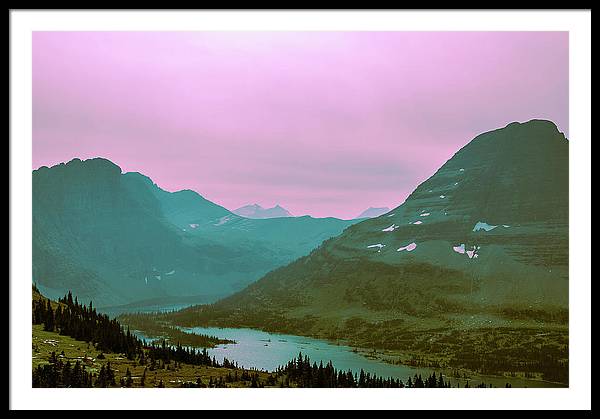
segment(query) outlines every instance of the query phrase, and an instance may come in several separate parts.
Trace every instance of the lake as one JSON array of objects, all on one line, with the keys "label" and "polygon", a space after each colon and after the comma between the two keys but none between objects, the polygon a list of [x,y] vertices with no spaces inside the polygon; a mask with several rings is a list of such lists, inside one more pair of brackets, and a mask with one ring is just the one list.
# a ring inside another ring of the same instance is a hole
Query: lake
[{"label": "lake", "polygon": [[[221,361],[225,358],[237,362],[239,366],[261,370],[272,371],[298,356],[299,352],[310,357],[311,363],[323,361],[323,365],[331,360],[335,368],[345,371],[349,369],[358,374],[362,368],[366,372],[380,376],[399,378],[404,382],[415,374],[421,374],[423,378],[428,376],[435,370],[428,368],[418,368],[402,365],[394,365],[378,360],[368,358],[354,351],[351,347],[317,339],[293,335],[270,333],[253,329],[204,327],[182,328],[180,329],[190,332],[218,337],[235,341],[235,344],[224,344],[208,350],[210,355]],[[507,381],[514,387],[563,387],[553,383],[505,377],[486,376],[484,377],[472,377],[469,381],[470,385],[476,385],[483,381],[487,384],[491,384],[497,387],[504,387]],[[456,387],[457,379],[450,378],[452,385]],[[457,382],[464,387],[466,380],[462,379]],[[436,375],[441,372],[437,368]],[[444,372],[444,379],[448,378]]]},{"label": "lake", "polygon": [[[439,369],[415,367],[391,364],[374,358],[370,358],[354,351],[352,347],[324,340],[294,335],[271,333],[255,329],[239,328],[195,327],[189,328],[181,327],[184,331],[213,336],[235,341],[235,344],[224,344],[206,350],[220,362],[225,358],[236,363],[241,367],[272,371],[285,364],[301,352],[317,364],[322,360],[324,365],[331,360],[336,369],[346,371],[350,369],[357,374],[362,369],[366,372],[387,378],[392,377],[400,379],[405,382],[416,374],[421,374],[423,378],[427,377],[433,372],[440,373],[455,386],[464,386],[466,380],[447,376],[450,371]],[[514,377],[486,376],[473,376],[469,378],[469,385],[474,386],[482,382],[503,388],[508,381],[513,387],[566,387],[560,384]],[[138,311],[155,311],[172,310],[176,305],[144,307]],[[133,331],[137,336],[149,342],[155,340],[138,331]]]},{"label": "lake", "polygon": [[410,367],[393,365],[370,359],[352,351],[351,347],[339,345],[322,340],[293,335],[275,334],[253,329],[222,328],[206,327],[196,327],[192,328],[181,328],[185,331],[235,340],[236,344],[224,344],[208,350],[210,355],[221,361],[225,358],[235,361],[242,367],[272,371],[285,364],[300,353],[310,356],[311,363],[323,361],[323,365],[331,360],[337,369],[346,370],[350,369],[358,373],[361,368],[368,372],[387,377],[391,376],[405,380],[416,373],[428,374],[433,370],[423,369],[415,369]]}]

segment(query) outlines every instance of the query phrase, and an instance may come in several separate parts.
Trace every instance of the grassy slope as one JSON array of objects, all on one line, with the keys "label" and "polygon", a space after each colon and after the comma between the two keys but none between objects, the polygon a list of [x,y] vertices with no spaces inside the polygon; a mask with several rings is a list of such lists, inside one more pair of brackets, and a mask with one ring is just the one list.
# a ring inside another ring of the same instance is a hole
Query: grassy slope
[{"label": "grassy slope", "polygon": [[[157,368],[151,371],[148,364],[142,366],[135,360],[129,360],[122,354],[103,352],[104,359],[97,358],[100,353],[92,344],[53,332],[44,331],[44,325],[32,325],[32,371],[39,365],[48,364],[52,351],[64,362],[70,361],[72,365],[79,360],[89,373],[97,373],[103,365],[110,364],[115,373],[115,380],[117,385],[125,375],[128,368],[131,372],[133,383],[132,387],[142,387],[141,379],[146,369],[146,379],[143,387],[156,387],[161,380],[165,387],[179,387],[185,383],[196,383],[199,377],[206,386],[212,380],[216,383],[221,377],[225,380],[228,375],[235,377],[237,372],[238,380],[226,383],[226,387],[251,387],[251,380],[241,380],[243,369],[235,369],[180,364],[176,367],[174,363],[168,364],[161,368]],[[188,339],[194,344],[201,343],[203,347],[212,347],[216,343],[226,342],[215,338],[193,335],[196,337],[179,337],[183,340]],[[64,304],[48,299],[40,293],[37,287],[32,288],[32,301],[49,301],[54,311],[59,305],[65,308]],[[250,370],[244,370],[253,373],[258,373],[260,383],[266,387],[266,383],[271,374],[266,372]],[[278,377],[275,386],[280,387],[282,378]]]},{"label": "grassy slope", "polygon": [[[53,332],[45,332],[42,325],[34,325],[32,332],[32,369],[41,364],[47,363],[52,351],[58,354],[64,353],[63,361],[70,361],[72,365],[78,360],[86,365],[87,372],[98,372],[102,366],[110,362],[112,368],[115,372],[115,378],[117,383],[124,377],[128,367],[131,373],[133,380],[133,387],[141,387],[140,381],[146,366],[139,365],[136,361],[132,361],[119,354],[111,353],[104,353],[105,359],[97,359],[99,352],[87,343]],[[161,380],[165,387],[180,387],[182,383],[189,382],[196,383],[197,377],[201,378],[204,384],[208,383],[210,379],[217,380],[221,377],[225,378],[228,374],[235,375],[235,370],[224,368],[217,368],[202,366],[195,366],[182,364],[177,368],[172,364],[166,369],[157,369],[153,371],[147,370],[146,374],[145,387],[156,387]],[[226,384],[230,387],[250,387],[250,381],[239,381]],[[259,372],[260,381],[265,381],[271,374]],[[239,377],[243,370],[238,370]]]}]

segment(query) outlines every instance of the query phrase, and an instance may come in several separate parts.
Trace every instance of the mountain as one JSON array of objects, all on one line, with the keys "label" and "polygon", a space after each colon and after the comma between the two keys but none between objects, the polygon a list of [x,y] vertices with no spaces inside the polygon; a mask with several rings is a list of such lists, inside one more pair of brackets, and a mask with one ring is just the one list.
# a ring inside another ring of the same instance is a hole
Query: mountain
[{"label": "mountain", "polygon": [[162,190],[147,177],[138,173],[123,173],[119,167],[106,159],[97,158],[84,161],[77,159],[51,167],[42,167],[33,171],[33,279],[43,293],[55,298],[71,290],[85,300],[92,299],[100,306],[126,304],[137,301],[163,298],[171,302],[174,297],[201,296],[208,302],[241,289],[273,269],[307,254],[324,240],[341,233],[352,222],[330,218],[321,219],[306,217],[253,220],[241,217],[189,190],[170,192]]},{"label": "mountain", "polygon": [[356,217],[356,219],[369,218],[373,218],[378,217],[381,215],[388,213],[391,210],[387,207],[381,207],[377,208],[373,207],[369,207],[368,209],[364,210],[361,214]]},{"label": "mountain", "polygon": [[[467,337],[455,334],[487,327],[509,330],[519,324],[520,333],[556,324],[563,328],[568,317],[568,141],[551,121],[533,120],[525,123],[512,123],[503,128],[484,133],[473,139],[410,194],[403,204],[384,215],[355,224],[336,237],[326,241],[310,254],[271,272],[242,291],[209,306],[193,307],[172,315],[170,319],[181,324],[232,325],[324,337],[349,339],[353,344],[407,349],[419,344],[426,355],[438,339],[448,339],[444,345],[464,339],[462,350],[467,350]],[[529,335],[520,342],[529,347]],[[468,350],[482,346],[471,342]]]},{"label": "mountain", "polygon": [[257,219],[262,219],[282,217],[292,217],[292,214],[281,206],[277,205],[271,208],[264,208],[257,204],[247,205],[239,208],[233,211],[233,213],[246,218]]},{"label": "mountain", "polygon": [[[142,174],[135,172],[130,172],[123,175],[125,179],[129,181],[128,184],[137,185],[144,183],[149,191],[154,195],[159,202],[162,213],[169,221],[178,226],[184,226],[194,221],[212,220],[232,214],[229,210],[206,199],[196,192],[188,189],[174,192],[169,192],[162,189],[157,185],[148,177]],[[136,186],[130,189],[132,194],[136,194]]]}]

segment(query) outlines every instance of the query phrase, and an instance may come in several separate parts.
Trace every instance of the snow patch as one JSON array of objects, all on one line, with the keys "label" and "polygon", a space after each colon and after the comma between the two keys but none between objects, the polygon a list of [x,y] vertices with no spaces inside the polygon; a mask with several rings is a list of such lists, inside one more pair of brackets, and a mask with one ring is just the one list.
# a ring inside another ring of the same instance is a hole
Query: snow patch
[{"label": "snow patch", "polygon": [[428,212],[426,212],[419,215],[422,217],[426,217],[430,215],[430,213]]},{"label": "snow patch", "polygon": [[422,224],[422,221],[416,221],[411,224],[418,225]]},{"label": "snow patch", "polygon": [[476,223],[472,231],[475,232],[482,230],[489,231],[490,231],[498,227],[497,225],[491,225],[485,222],[480,221]]},{"label": "snow patch", "polygon": [[392,217],[396,214],[391,214],[389,215],[388,216],[388,217]]},{"label": "snow patch", "polygon": [[460,168],[459,170],[460,172],[464,172],[465,169],[464,168]]},{"label": "snow patch", "polygon": [[398,228],[400,226],[396,226],[395,224],[392,224],[392,225],[382,230],[384,232],[391,232]]},{"label": "snow patch", "polygon": [[479,251],[481,247],[479,246],[474,246],[470,249],[466,251],[466,247],[464,243],[460,244],[462,245],[457,246],[453,246],[453,251],[460,254],[466,254],[470,260],[471,259],[478,258],[478,251]]},{"label": "snow patch", "polygon": [[146,286],[148,283],[147,277],[145,277],[144,279],[145,281]]},{"label": "snow patch", "polygon": [[398,252],[406,250],[406,251],[410,252],[417,248],[417,244],[413,242],[413,243],[408,244],[407,246],[401,247],[397,249]]},{"label": "snow patch", "polygon": [[454,246],[453,249],[456,252],[460,254],[464,254],[465,252],[465,245],[464,243],[459,246]]},{"label": "snow patch", "polygon": [[[491,225],[485,222],[480,221],[475,224],[475,225],[473,229],[474,232],[482,230],[489,231],[490,231],[498,227],[498,225]],[[510,228],[510,226],[508,225],[502,225],[502,227],[506,228]]]},{"label": "snow patch", "polygon": [[177,271],[173,270],[171,271],[164,274],[166,275],[172,275]]},{"label": "snow patch", "polygon": [[381,249],[386,245],[384,244],[379,243],[377,244],[367,246],[367,248],[378,248],[377,253],[381,252]]},{"label": "snow patch", "polygon": [[447,196],[444,195],[440,195],[439,198],[443,199]]},{"label": "snow patch", "polygon": [[193,229],[197,228],[198,226],[199,228],[199,224],[189,224],[189,226]]},{"label": "snow patch", "polygon": [[221,218],[220,218],[216,224],[213,225],[215,226],[219,226],[224,224],[230,220],[231,218],[231,216],[225,216]]}]

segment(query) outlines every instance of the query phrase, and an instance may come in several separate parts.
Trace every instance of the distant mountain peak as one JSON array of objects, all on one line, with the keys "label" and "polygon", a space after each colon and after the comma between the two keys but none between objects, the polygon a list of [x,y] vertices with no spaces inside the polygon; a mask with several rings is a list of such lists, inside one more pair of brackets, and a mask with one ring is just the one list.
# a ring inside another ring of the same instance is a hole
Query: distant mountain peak
[{"label": "distant mountain peak", "polygon": [[237,215],[248,218],[261,219],[270,218],[287,217],[291,217],[293,216],[289,211],[282,207],[278,204],[271,208],[264,208],[256,203],[255,204],[243,206],[231,212]]},{"label": "distant mountain peak", "polygon": [[374,218],[384,214],[390,211],[390,208],[386,207],[370,207],[364,211],[356,217],[356,219],[363,218]]}]

